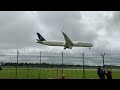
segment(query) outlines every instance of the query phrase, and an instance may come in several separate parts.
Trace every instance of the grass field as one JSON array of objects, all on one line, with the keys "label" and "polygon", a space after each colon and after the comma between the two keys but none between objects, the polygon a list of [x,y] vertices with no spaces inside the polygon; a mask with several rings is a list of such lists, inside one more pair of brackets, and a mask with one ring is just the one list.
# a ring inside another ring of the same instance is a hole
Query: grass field
[{"label": "grass field", "polygon": [[[26,68],[18,68],[17,73],[17,78],[20,79],[41,79],[39,78],[44,79],[60,79],[60,78],[62,74],[62,70],[61,68],[57,69],[59,68],[52,68],[54,69],[50,68],[44,68],[40,69],[36,68],[28,68],[30,69]],[[65,74],[65,78],[70,79],[82,79],[83,77],[83,73],[82,69],[65,69],[64,67],[63,72]],[[4,69],[0,70],[0,79],[15,79],[16,77],[16,68],[2,68]],[[88,79],[98,79],[98,77],[96,73],[96,69],[85,69],[85,78]],[[112,71],[113,79],[120,79],[120,70],[116,71],[114,70]]]}]

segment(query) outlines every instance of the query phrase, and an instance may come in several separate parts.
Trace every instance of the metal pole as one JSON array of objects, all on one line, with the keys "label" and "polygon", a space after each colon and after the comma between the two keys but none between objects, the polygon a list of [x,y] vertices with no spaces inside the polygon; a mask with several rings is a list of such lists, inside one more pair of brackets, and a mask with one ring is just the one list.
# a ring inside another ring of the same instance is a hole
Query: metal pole
[{"label": "metal pole", "polygon": [[112,73],[112,65],[110,65],[111,71]]},{"label": "metal pole", "polygon": [[29,64],[27,64],[27,78],[28,80],[28,76]]},{"label": "metal pole", "polygon": [[84,51],[82,55],[83,57],[83,79],[85,79],[85,72],[84,61]]},{"label": "metal pole", "polygon": [[103,71],[105,69],[104,66],[104,58],[105,54],[106,53],[102,54],[101,55],[103,59]]},{"label": "metal pole", "polygon": [[18,53],[19,53],[17,49],[17,59],[16,68],[16,72],[15,79],[17,79],[17,73],[18,61]]},{"label": "metal pole", "polygon": [[63,74],[63,51],[62,53],[62,76]]},{"label": "metal pole", "polygon": [[39,79],[41,79],[41,50],[40,52],[40,68],[39,75]]},{"label": "metal pole", "polygon": [[103,56],[103,71],[104,69],[104,54]]},{"label": "metal pole", "polygon": [[57,67],[57,80],[58,78],[58,65]]}]

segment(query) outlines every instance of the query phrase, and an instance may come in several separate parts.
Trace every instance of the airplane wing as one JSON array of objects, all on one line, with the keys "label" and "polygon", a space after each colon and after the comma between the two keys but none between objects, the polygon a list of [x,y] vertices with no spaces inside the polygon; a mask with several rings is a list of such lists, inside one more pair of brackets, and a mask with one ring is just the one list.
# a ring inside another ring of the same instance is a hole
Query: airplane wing
[{"label": "airplane wing", "polygon": [[66,42],[66,46],[70,46],[74,44],[72,42],[64,32],[62,32]]}]

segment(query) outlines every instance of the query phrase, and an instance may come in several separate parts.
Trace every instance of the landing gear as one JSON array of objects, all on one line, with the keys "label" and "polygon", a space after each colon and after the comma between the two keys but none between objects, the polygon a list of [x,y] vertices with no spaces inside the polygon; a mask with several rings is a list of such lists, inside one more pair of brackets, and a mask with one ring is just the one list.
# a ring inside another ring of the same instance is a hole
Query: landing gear
[{"label": "landing gear", "polygon": [[66,48],[67,47],[64,47],[64,51]]},{"label": "landing gear", "polygon": [[63,48],[65,49],[64,50],[69,47],[67,46]]},{"label": "landing gear", "polygon": [[89,48],[90,50],[90,47]]}]

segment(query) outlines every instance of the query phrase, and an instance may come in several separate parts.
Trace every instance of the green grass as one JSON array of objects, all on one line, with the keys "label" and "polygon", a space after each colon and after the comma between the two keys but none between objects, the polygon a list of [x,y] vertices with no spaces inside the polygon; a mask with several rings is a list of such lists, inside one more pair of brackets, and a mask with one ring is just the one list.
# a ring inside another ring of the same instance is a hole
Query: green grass
[{"label": "green grass", "polygon": [[[24,68],[18,68],[17,74],[17,78],[20,79],[40,79],[38,78],[46,79],[51,78],[56,79],[60,79],[60,78],[62,74],[62,70],[60,67],[59,69],[55,68],[54,69],[46,68],[41,69],[41,72],[40,69],[34,68],[28,68],[30,69]],[[83,77],[83,73],[82,69],[63,69],[63,73],[65,74],[65,78],[72,79],[82,79]],[[14,68],[2,68],[4,69],[0,70],[0,79],[15,79],[16,73],[16,69]],[[92,70],[88,69],[86,69],[85,72],[85,78],[90,79],[90,78],[93,79],[97,79],[98,77],[96,73],[96,69],[93,70],[92,68]],[[114,79],[120,79],[120,71],[114,71],[112,72],[113,78]]]}]

